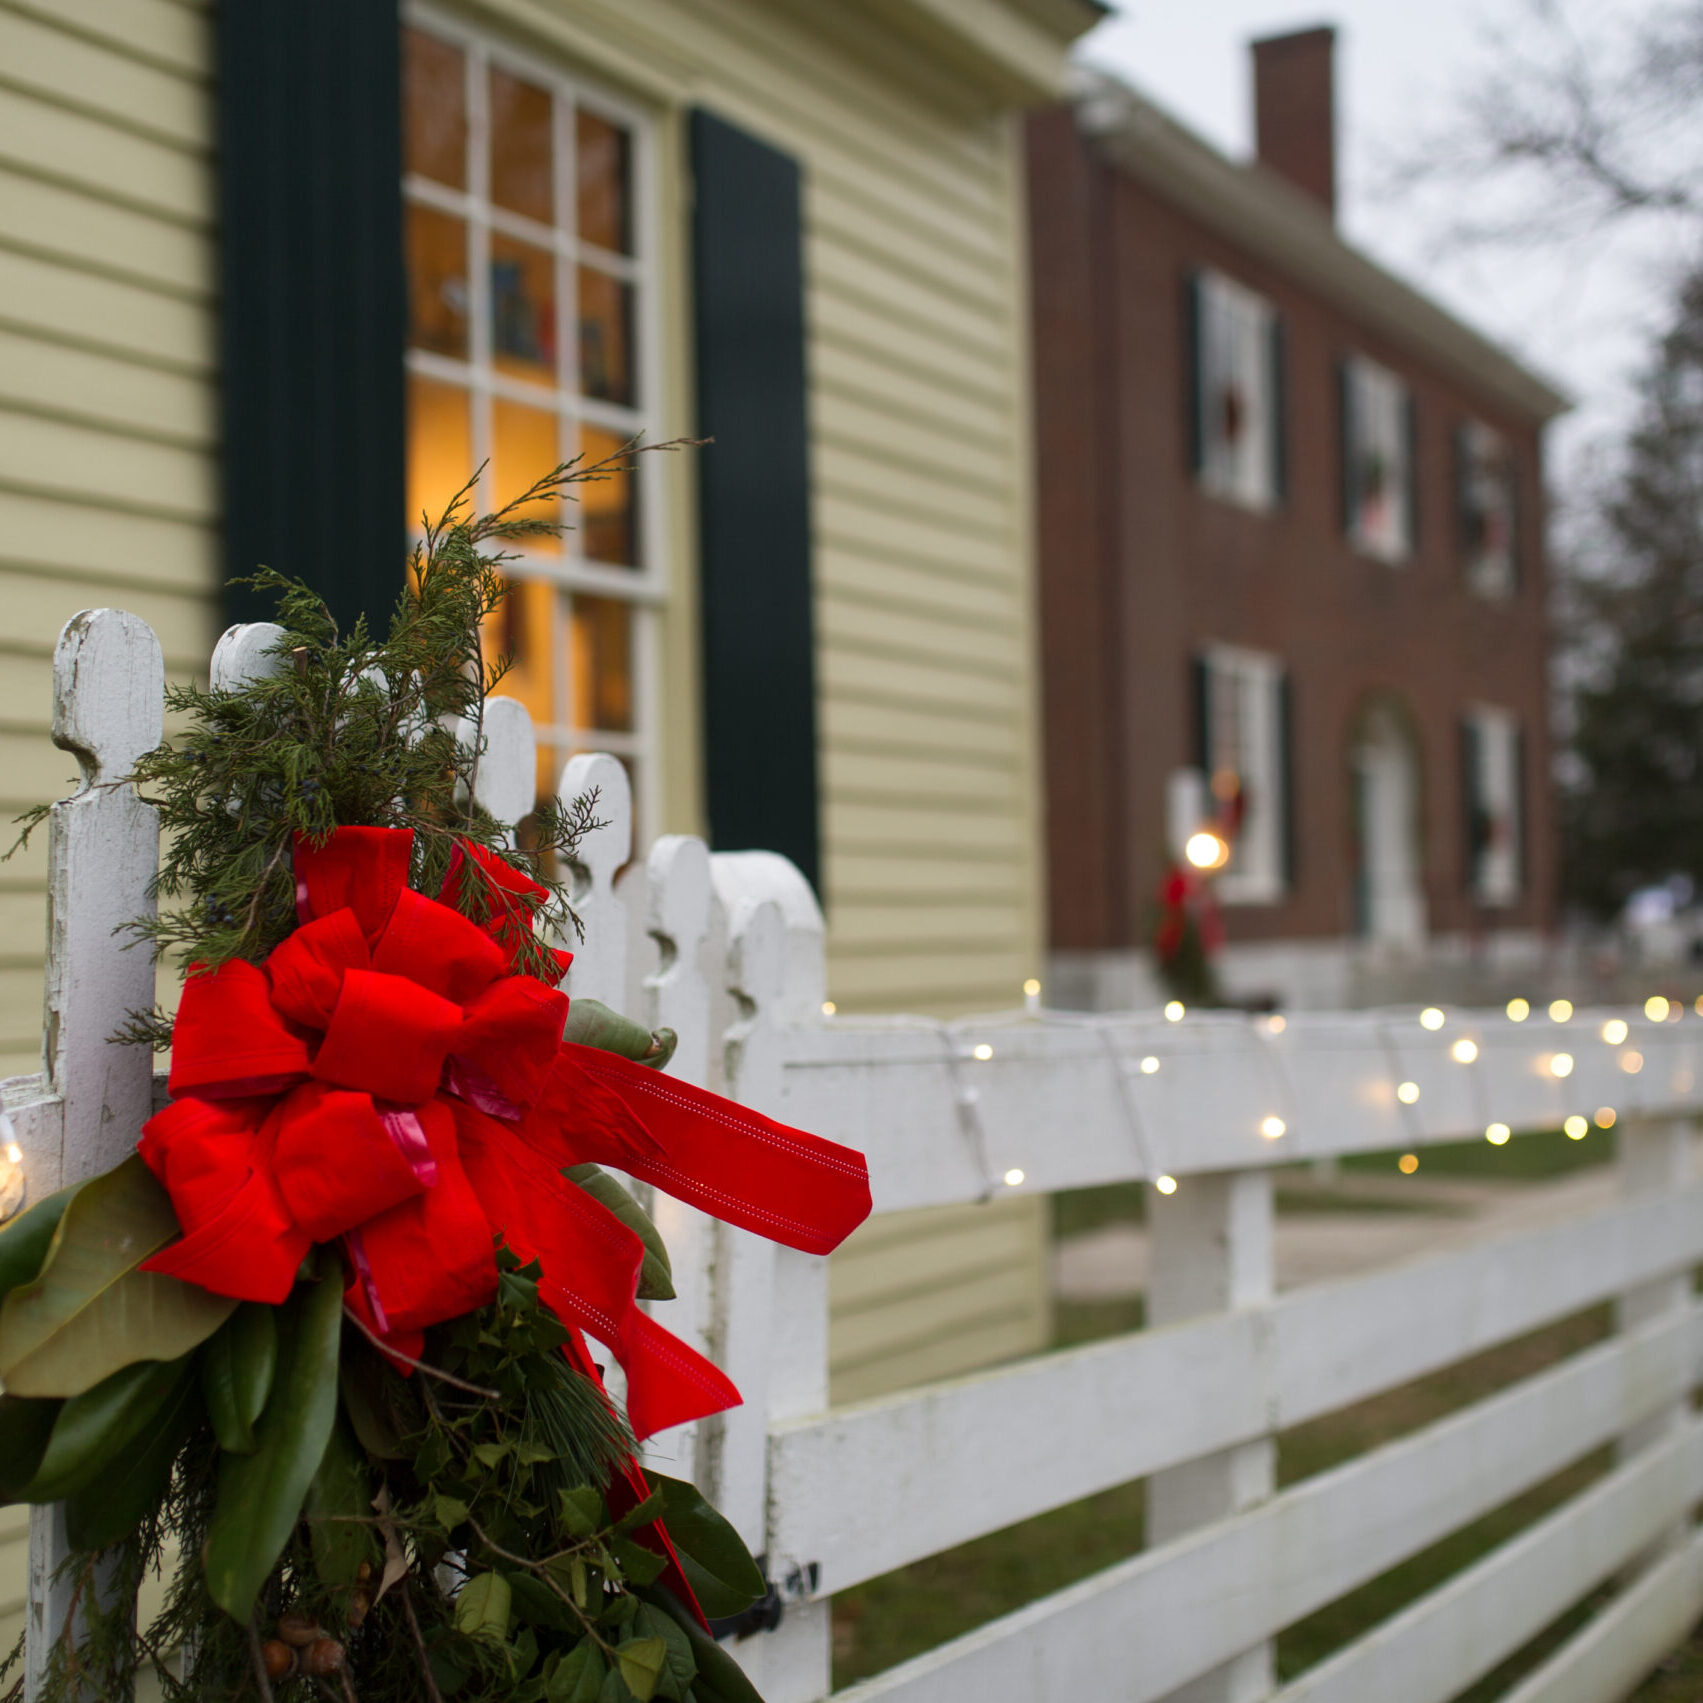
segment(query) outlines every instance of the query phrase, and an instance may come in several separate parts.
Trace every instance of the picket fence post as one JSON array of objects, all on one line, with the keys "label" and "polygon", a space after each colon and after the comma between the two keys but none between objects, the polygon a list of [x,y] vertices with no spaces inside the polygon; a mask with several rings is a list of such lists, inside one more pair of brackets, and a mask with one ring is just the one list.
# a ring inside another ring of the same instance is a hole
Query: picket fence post
[{"label": "picket fence post", "polygon": [[[1274,1294],[1272,1172],[1263,1170],[1190,1175],[1173,1196],[1148,1188],[1150,1266],[1147,1295],[1147,1324],[1150,1329],[1269,1303]],[[1147,1482],[1146,1543],[1152,1548],[1248,1509],[1269,1498],[1275,1487],[1275,1442],[1263,1437],[1153,1474]],[[1275,1682],[1272,1645],[1263,1641],[1170,1694],[1165,1703],[1258,1703],[1272,1694]]]}]

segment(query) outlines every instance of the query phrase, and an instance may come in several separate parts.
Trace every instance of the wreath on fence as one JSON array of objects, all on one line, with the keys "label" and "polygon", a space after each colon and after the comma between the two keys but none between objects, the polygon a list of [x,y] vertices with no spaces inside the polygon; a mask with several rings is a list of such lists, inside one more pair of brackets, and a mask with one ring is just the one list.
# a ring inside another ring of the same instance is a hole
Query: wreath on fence
[{"label": "wreath on fence", "polygon": [[[311,590],[266,571],[252,582],[280,600],[275,672],[232,690],[171,689],[167,704],[187,725],[126,777],[162,817],[161,913],[137,928],[188,965],[177,1015],[139,1014],[125,1039],[172,1048],[168,1104],[145,1125],[137,1152],[108,1173],[38,1202],[0,1232],[0,1496],[65,1506],[74,1597],[48,1658],[47,1699],[122,1695],[151,1666],[168,1698],[550,1703],[666,1698],[689,1703],[749,1703],[757,1693],[708,1628],[765,1593],[765,1579],[735,1532],[693,1487],[640,1466],[637,1440],[737,1403],[730,1381],[638,1305],[672,1296],[669,1256],[647,1214],[609,1165],[735,1224],[817,1254],[834,1248],[870,1209],[862,1157],[661,1074],[674,1040],[559,990],[577,923],[559,875],[595,821],[596,797],[539,804],[523,848],[477,803],[483,705],[506,668],[485,658],[482,634],[505,594],[503,543],[560,527],[537,510],[614,467],[565,465],[494,516],[473,517],[467,487],[424,537],[386,637],[340,631]],[[171,1563],[164,1607],[150,1626],[136,1623],[142,1577]],[[625,1408],[606,1391],[593,1340],[624,1367]]]}]

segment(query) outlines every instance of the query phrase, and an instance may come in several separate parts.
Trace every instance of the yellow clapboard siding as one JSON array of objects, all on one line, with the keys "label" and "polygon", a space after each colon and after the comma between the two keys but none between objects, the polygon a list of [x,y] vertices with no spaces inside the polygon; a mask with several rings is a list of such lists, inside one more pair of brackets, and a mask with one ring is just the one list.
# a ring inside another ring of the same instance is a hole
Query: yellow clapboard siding
[{"label": "yellow clapboard siding", "polygon": [[929,805],[936,808],[1006,814],[1022,803],[1018,791],[1022,776],[1013,757],[976,762],[944,757],[899,756],[889,753],[874,755],[831,749],[825,754],[824,779],[829,797],[841,798],[855,796]]},{"label": "yellow clapboard siding", "polygon": [[809,316],[813,323],[820,306],[843,302],[886,317],[905,330],[918,332],[971,355],[997,364],[1012,332],[1009,321],[995,305],[960,302],[950,290],[919,289],[914,279],[887,266],[856,242],[845,240],[833,227],[812,231],[811,249],[816,261],[808,282]]},{"label": "yellow clapboard siding", "polygon": [[26,722],[33,726],[45,727],[49,722],[51,710],[52,672],[50,659],[44,654],[29,656],[10,655],[0,652],[0,723],[15,725]]},{"label": "yellow clapboard siding", "polygon": [[[67,796],[73,789],[80,772],[77,760],[73,755],[57,748],[38,732],[0,729],[0,802],[0,806],[16,806],[44,799]],[[8,834],[5,842],[9,844],[12,836]]]},{"label": "yellow clapboard siding", "polygon": [[827,586],[818,602],[818,630],[828,642],[904,656],[951,658],[951,664],[968,672],[991,673],[1007,680],[1024,666],[1026,635],[1007,624],[957,619],[955,610],[921,610],[904,600],[856,586]]},{"label": "yellow clapboard siding", "polygon": [[1012,742],[1010,728],[985,723],[974,717],[944,716],[907,707],[897,708],[861,699],[846,700],[829,693],[820,700],[818,723],[823,749],[869,752],[921,753],[977,759],[1009,757]]},{"label": "yellow clapboard siding", "polygon": [[955,901],[960,896],[997,903],[1020,914],[1024,901],[1022,870],[1016,860],[981,861],[968,865],[955,859],[897,860],[862,851],[845,850],[837,852],[827,865],[827,887],[837,914],[839,904],[905,904],[922,908]]},{"label": "yellow clapboard siding", "polygon": [[23,333],[37,333],[81,347],[110,351],[151,364],[193,373],[212,370],[214,325],[208,307],[151,291],[132,283],[88,273],[62,263],[0,249],[0,321]]},{"label": "yellow clapboard siding", "polygon": [[1009,572],[1010,540],[971,532],[952,523],[936,524],[860,501],[853,502],[826,494],[817,504],[817,524],[823,539],[870,553],[922,575],[941,575],[955,582],[1002,583],[1013,590],[1016,585]]},{"label": "yellow clapboard siding", "polygon": [[0,475],[10,484],[67,496],[82,496],[111,505],[130,506],[186,519],[211,521],[215,513],[214,470],[206,453],[66,421],[48,419],[0,408]]},{"label": "yellow clapboard siding", "polygon": [[847,442],[826,446],[819,460],[817,495],[884,505],[896,512],[942,523],[949,521],[965,527],[968,531],[1009,538],[1009,492],[986,492],[952,477],[919,469],[887,456],[872,454]]},{"label": "yellow clapboard siding", "polygon": [[869,655],[842,644],[826,650],[821,660],[819,679],[830,693],[844,682],[860,695],[894,704],[943,707],[960,713],[991,715],[1011,725],[1014,733],[1024,710],[1011,682],[937,669],[927,664]]},{"label": "yellow clapboard siding", "polygon": [[[0,954],[13,959],[33,956],[45,958],[45,900],[39,891],[0,891]],[[8,845],[12,836],[9,832],[6,837]]]},{"label": "yellow clapboard siding", "polygon": [[0,159],[47,177],[192,226],[207,222],[210,213],[212,180],[209,160],[178,145],[153,140],[14,89],[0,88]]},{"label": "yellow clapboard siding", "polygon": [[173,295],[210,300],[214,290],[215,257],[210,232],[194,229],[6,169],[0,163],[0,230],[13,245],[86,269],[133,280]]},{"label": "yellow clapboard siding", "polygon": [[1008,579],[944,574],[936,566],[920,567],[915,563],[877,554],[860,538],[849,536],[843,545],[826,536],[818,538],[816,554],[817,581],[821,591],[885,603],[904,615],[945,616],[990,630],[1017,630],[1025,628],[1021,584]]},{"label": "yellow clapboard siding", "polygon": [[[20,1047],[39,1058],[41,1013],[43,1000],[43,975],[40,967],[32,964],[24,967],[0,967],[0,1047],[8,1050]],[[39,1067],[34,1065],[25,1065],[26,1072]]]},{"label": "yellow clapboard siding", "polygon": [[0,580],[7,611],[7,624],[11,634],[37,642],[48,655],[65,623],[82,609],[119,606],[147,621],[160,639],[169,669],[179,673],[204,668],[215,636],[215,616],[211,593],[137,587],[116,596],[110,587],[83,583],[73,578],[8,572],[0,563]]},{"label": "yellow clapboard siding", "polygon": [[205,525],[153,515],[132,515],[35,493],[0,490],[0,577],[10,564],[75,579],[93,590],[105,587],[94,601],[128,607],[129,588],[176,587],[210,597],[216,582],[215,538]]},{"label": "yellow clapboard siding", "polygon": [[0,330],[0,405],[21,404],[33,411],[202,449],[212,446],[215,434],[215,400],[210,380],[140,367],[127,360]]},{"label": "yellow clapboard siding", "polygon": [[818,343],[831,343],[864,356],[889,361],[917,378],[998,410],[1010,405],[1009,387],[1003,365],[994,349],[966,349],[939,336],[933,328],[912,326],[854,298],[819,289],[812,298],[811,330]]},{"label": "yellow clapboard siding", "polygon": [[190,152],[202,152],[211,127],[204,109],[208,96],[203,81],[144,62],[123,49],[99,43],[24,14],[0,6],[0,63],[5,81],[44,98],[107,121],[122,123],[140,134]]},{"label": "yellow clapboard siding", "polygon": [[867,955],[875,951],[912,950],[934,938],[950,943],[977,942],[992,950],[1010,950],[1021,944],[1014,923],[1010,894],[996,891],[990,894],[961,892],[907,905],[878,905],[835,897],[835,929],[840,952]]},{"label": "yellow clapboard siding", "polygon": [[952,393],[924,376],[913,376],[902,363],[875,357],[818,338],[812,349],[812,379],[825,395],[871,399],[893,415],[966,444],[1009,455],[1013,422],[1009,409]]},{"label": "yellow clapboard siding", "polygon": [[841,445],[860,455],[886,456],[901,465],[955,480],[965,488],[981,491],[993,498],[1009,501],[1012,476],[1011,455],[985,443],[966,441],[888,410],[879,395],[813,385],[809,401],[814,453],[823,465]]},{"label": "yellow clapboard siding", "polygon": [[19,13],[32,15],[124,51],[141,62],[158,65],[191,77],[210,78],[212,73],[212,45],[204,14],[175,0],[5,0],[8,8]]}]

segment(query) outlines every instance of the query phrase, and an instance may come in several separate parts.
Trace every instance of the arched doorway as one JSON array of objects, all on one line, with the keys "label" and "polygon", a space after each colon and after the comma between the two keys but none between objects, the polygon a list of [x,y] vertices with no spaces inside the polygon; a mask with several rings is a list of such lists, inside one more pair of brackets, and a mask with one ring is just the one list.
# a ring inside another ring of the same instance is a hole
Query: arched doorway
[{"label": "arched doorway", "polygon": [[1420,824],[1421,778],[1418,743],[1410,716],[1398,698],[1381,696],[1369,702],[1356,721],[1349,750],[1355,844],[1355,908],[1357,932],[1370,943],[1396,948],[1419,948],[1425,939],[1426,923]]}]

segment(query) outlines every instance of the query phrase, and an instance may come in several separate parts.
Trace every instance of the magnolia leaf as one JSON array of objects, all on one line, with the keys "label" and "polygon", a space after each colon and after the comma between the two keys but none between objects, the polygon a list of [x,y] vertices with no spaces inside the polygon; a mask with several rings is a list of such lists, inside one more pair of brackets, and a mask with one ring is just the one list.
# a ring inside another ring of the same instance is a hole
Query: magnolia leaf
[{"label": "magnolia leaf", "polygon": [[0,1305],[0,1377],[11,1394],[42,1397],[80,1395],[119,1369],[143,1360],[174,1361],[210,1337],[238,1303],[163,1274],[139,1271],[140,1264],[176,1236],[179,1228],[168,1197],[139,1157],[134,1154],[112,1170],[83,1184],[64,1209],[37,1278],[12,1290]]},{"label": "magnolia leaf", "polygon": [[647,1483],[663,1495],[663,1517],[671,1540],[680,1556],[682,1571],[708,1617],[723,1618],[739,1614],[768,1589],[763,1573],[732,1526],[691,1483],[647,1472]]},{"label": "magnolia leaf", "polygon": [[572,999],[563,1032],[563,1041],[614,1053],[635,1062],[651,1064],[664,1049],[672,1055],[674,1038],[671,1031],[655,1033],[594,999],[579,997]]},{"label": "magnolia leaf", "polygon": [[644,1249],[637,1294],[640,1300],[666,1300],[675,1298],[670,1262],[666,1246],[648,1214],[626,1187],[595,1164],[583,1163],[567,1169],[563,1174],[587,1192],[640,1238]]},{"label": "magnolia leaf", "polygon": [[342,1280],[339,1272],[297,1288],[279,1310],[279,1354],[273,1389],[256,1429],[257,1447],[251,1455],[221,1455],[216,1497],[203,1554],[207,1589],[214,1602],[240,1624],[250,1620],[259,1589],[283,1552],[302,1510],[304,1498],[326,1452],[337,1410],[337,1369],[342,1317]]},{"label": "magnolia leaf", "polygon": [[608,1671],[602,1654],[590,1639],[584,1639],[566,1654],[550,1676],[546,1693],[551,1703],[596,1703]]},{"label": "magnolia leaf", "polygon": [[578,1634],[582,1629],[582,1622],[536,1574],[518,1571],[506,1575],[510,1584],[513,1612],[517,1617],[533,1625],[571,1634]]},{"label": "magnolia leaf", "polygon": [[107,1466],[135,1448],[148,1435],[188,1367],[184,1361],[169,1363],[142,1361],[113,1373],[93,1388],[63,1403],[37,1472],[21,1492],[22,1499],[41,1504],[61,1500],[82,1488]]},{"label": "magnolia leaf", "polygon": [[646,1637],[660,1638],[665,1647],[665,1662],[657,1688],[658,1696],[674,1699],[684,1698],[698,1671],[691,1643],[669,1615],[659,1608],[642,1602],[633,1623],[637,1632]]},{"label": "magnolia leaf", "polygon": [[647,1637],[632,1640],[619,1646],[616,1655],[621,1678],[640,1703],[647,1703],[655,1696],[666,1665],[668,1647],[660,1637]]},{"label": "magnolia leaf", "polygon": [[693,1694],[699,1703],[763,1703],[763,1699],[734,1658],[711,1637],[672,1592],[659,1585],[646,1589],[646,1600],[664,1612],[688,1641],[697,1665],[697,1674],[693,1682]]},{"label": "magnolia leaf", "polygon": [[32,1281],[39,1275],[54,1233],[79,1184],[45,1197],[0,1229],[0,1297],[22,1284]]},{"label": "magnolia leaf", "polygon": [[200,1397],[190,1365],[180,1362],[177,1379],[164,1403],[136,1445],[111,1458],[81,1490],[66,1498],[66,1534],[74,1549],[103,1550],[132,1536],[146,1516],[159,1505],[169,1488],[174,1462],[197,1419]]},{"label": "magnolia leaf", "polygon": [[500,1641],[506,1638],[511,1617],[512,1595],[508,1580],[501,1574],[493,1571],[477,1574],[466,1580],[455,1600],[454,1623],[457,1630],[467,1636]]},{"label": "magnolia leaf", "polygon": [[309,1521],[314,1568],[321,1583],[332,1589],[350,1590],[359,1581],[361,1566],[370,1565],[375,1553],[375,1538],[366,1522],[371,1490],[366,1462],[345,1421],[335,1421],[329,1441],[305,1497],[305,1512]]},{"label": "magnolia leaf", "polygon": [[251,1453],[257,1445],[253,1427],[264,1409],[276,1368],[277,1338],[274,1308],[260,1303],[242,1303],[202,1349],[200,1360],[201,1383],[214,1435],[221,1448],[232,1453]]},{"label": "magnolia leaf", "polygon": [[0,1502],[17,1501],[24,1487],[37,1471],[62,1404],[59,1400],[42,1400],[8,1395],[0,1396]]}]

